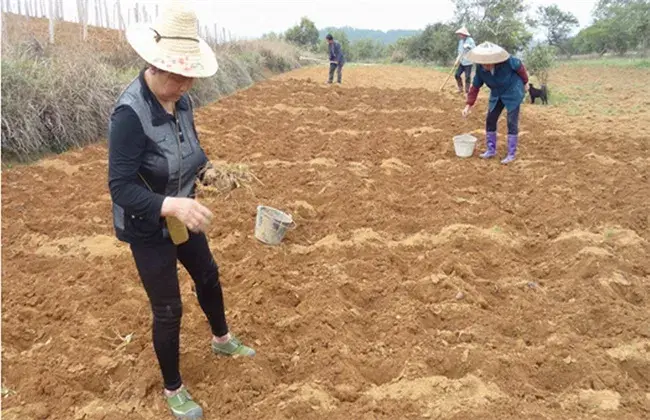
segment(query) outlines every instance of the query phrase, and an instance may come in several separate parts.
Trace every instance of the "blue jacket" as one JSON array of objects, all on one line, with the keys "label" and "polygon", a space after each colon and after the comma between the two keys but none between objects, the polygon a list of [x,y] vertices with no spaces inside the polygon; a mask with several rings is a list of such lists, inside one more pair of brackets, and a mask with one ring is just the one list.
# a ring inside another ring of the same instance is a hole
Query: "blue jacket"
[{"label": "blue jacket", "polygon": [[340,64],[344,63],[344,56],[342,50],[341,44],[337,41],[333,41],[332,43],[328,45],[329,55],[330,62],[331,61],[336,61],[340,63]]},{"label": "blue jacket", "polygon": [[511,56],[509,59],[502,63],[497,64],[493,72],[487,70],[481,65],[477,65],[477,69],[472,83],[474,87],[480,88],[485,84],[490,88],[489,111],[493,110],[498,101],[501,100],[508,111],[516,109],[522,102],[525,96],[525,81],[520,74],[526,74],[520,59]]},{"label": "blue jacket", "polygon": [[458,42],[457,51],[457,55],[462,55],[461,62],[460,60],[460,65],[464,66],[468,66],[474,64],[465,57],[466,53],[472,49],[476,46],[474,40],[470,36],[465,39],[460,39]]}]

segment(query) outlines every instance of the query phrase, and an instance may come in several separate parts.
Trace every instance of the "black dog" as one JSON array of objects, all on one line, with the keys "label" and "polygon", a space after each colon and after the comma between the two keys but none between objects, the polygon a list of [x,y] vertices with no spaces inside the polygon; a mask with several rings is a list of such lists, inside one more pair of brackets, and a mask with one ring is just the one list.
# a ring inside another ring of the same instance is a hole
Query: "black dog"
[{"label": "black dog", "polygon": [[546,85],[542,84],[541,89],[534,88],[533,84],[529,84],[529,93],[532,105],[533,104],[534,104],[536,98],[540,98],[543,104],[547,104],[548,102],[548,97]]}]

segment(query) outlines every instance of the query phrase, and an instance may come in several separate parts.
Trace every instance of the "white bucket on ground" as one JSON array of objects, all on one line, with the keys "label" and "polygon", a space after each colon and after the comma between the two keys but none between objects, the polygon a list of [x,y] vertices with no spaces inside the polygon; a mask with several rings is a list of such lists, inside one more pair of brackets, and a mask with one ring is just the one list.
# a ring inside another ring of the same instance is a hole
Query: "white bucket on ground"
[{"label": "white bucket on ground", "polygon": [[458,157],[469,157],[473,154],[477,140],[478,139],[470,134],[462,134],[453,137],[454,146],[455,152]]},{"label": "white bucket on ground", "polygon": [[255,238],[268,245],[278,245],[283,239],[287,230],[293,229],[296,225],[292,218],[292,216],[277,209],[271,207],[259,205],[257,208],[257,214],[255,228]]}]

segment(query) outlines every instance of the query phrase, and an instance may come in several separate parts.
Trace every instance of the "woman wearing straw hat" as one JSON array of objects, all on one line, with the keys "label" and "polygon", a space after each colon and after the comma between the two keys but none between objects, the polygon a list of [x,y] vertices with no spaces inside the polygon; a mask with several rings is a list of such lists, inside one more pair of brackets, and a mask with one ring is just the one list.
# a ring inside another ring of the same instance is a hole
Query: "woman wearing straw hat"
[{"label": "woman wearing straw hat", "polygon": [[488,42],[484,42],[469,52],[468,57],[471,61],[478,64],[471,88],[468,94],[466,107],[463,111],[463,116],[467,117],[476,101],[480,89],[485,83],[490,89],[489,106],[486,121],[486,141],[487,151],[479,156],[483,158],[490,158],[496,156],[497,128],[497,122],[504,108],[507,110],[507,125],[508,129],[507,144],[507,155],[500,163],[507,164],[514,160],[518,143],[518,126],[520,106],[525,95],[525,86],[528,82],[528,74],[521,60],[511,56],[508,52],[498,45]]},{"label": "woman wearing straw hat", "polygon": [[193,108],[187,91],[191,88],[194,78],[210,77],[216,73],[218,66],[215,55],[207,43],[197,36],[197,15],[186,6],[187,2],[175,0],[168,4],[155,25],[132,28],[127,31],[127,40],[147,65],[120,95],[111,116],[109,131],[109,184],[113,206],[113,219],[117,237],[129,244],[141,280],[149,299],[153,315],[153,344],[163,379],[166,401],[174,416],[185,419],[202,418],[202,409],[192,398],[183,384],[179,370],[179,339],[182,308],[177,272],[177,261],[181,262],[193,279],[199,303],[208,320],[212,332],[211,349],[215,354],[253,356],[255,351],[230,334],[226,321],[218,268],[211,253],[205,233],[213,214],[193,197],[195,181],[210,164],[200,145],[194,125]]},{"label": "woman wearing straw hat", "polygon": [[458,35],[459,39],[457,50],[457,56],[460,58],[459,65],[455,74],[455,78],[457,82],[459,93],[463,93],[463,84],[461,76],[465,73],[465,94],[469,91],[470,87],[472,68],[473,63],[466,58],[468,52],[475,47],[475,43],[466,27],[463,27],[454,32]]}]

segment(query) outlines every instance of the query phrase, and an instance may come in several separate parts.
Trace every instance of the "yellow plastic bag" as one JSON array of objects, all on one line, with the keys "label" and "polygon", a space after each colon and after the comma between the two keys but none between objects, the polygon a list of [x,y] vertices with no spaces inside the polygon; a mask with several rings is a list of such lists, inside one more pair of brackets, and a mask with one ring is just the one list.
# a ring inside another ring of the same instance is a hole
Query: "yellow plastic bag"
[{"label": "yellow plastic bag", "polygon": [[[185,242],[189,239],[189,233],[187,228],[180,220],[175,217],[171,216],[167,216],[165,219],[166,224],[169,235],[172,241],[176,246]],[[142,175],[138,173],[138,174],[148,188],[152,191],[153,190]],[[179,180],[179,193],[180,191],[180,178]]]},{"label": "yellow plastic bag", "polygon": [[175,217],[171,216],[166,216],[166,223],[169,234],[172,241],[176,246],[185,242],[189,239],[189,233],[187,228],[180,220]]}]

